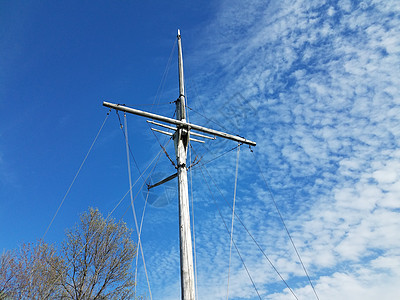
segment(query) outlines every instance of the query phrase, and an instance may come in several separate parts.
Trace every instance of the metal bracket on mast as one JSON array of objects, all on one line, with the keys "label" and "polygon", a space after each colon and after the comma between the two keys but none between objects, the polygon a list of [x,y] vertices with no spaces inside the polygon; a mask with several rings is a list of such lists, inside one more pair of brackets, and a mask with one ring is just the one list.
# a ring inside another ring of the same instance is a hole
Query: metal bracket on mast
[{"label": "metal bracket on mast", "polygon": [[[175,130],[178,128],[171,126],[170,126],[160,123],[149,120],[147,120],[147,122],[152,124],[166,128],[173,130]],[[190,134],[195,136],[204,138],[214,140],[217,138],[214,136],[212,137],[205,135],[200,134],[195,132],[191,132]]]},{"label": "metal bracket on mast", "polygon": [[[159,130],[160,129],[151,128],[151,130],[156,132],[164,134],[169,136],[173,136],[173,133],[165,131]],[[205,143],[204,141],[196,139],[190,137],[190,139],[189,137],[190,141],[200,142],[201,143]],[[193,135],[193,133],[190,134]]]},{"label": "metal bracket on mast", "polygon": [[149,190],[160,185],[169,181],[177,177],[178,175],[178,173],[174,173],[176,174],[173,174],[162,180],[152,185],[148,184],[147,186],[148,190]]}]

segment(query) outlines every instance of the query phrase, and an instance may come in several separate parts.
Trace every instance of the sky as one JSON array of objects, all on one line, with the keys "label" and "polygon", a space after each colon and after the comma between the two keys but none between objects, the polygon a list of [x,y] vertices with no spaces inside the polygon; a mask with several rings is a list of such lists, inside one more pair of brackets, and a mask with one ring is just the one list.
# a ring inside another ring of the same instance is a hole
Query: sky
[{"label": "sky", "polygon": [[[133,239],[138,239],[128,192],[129,184],[125,137],[119,125],[125,117],[102,106],[103,100],[174,117],[174,100],[179,96],[178,87],[176,33],[181,28],[184,59],[186,96],[190,122],[246,137],[258,143],[256,147],[241,146],[239,155],[236,142],[220,139],[192,144],[189,160],[202,159],[189,172],[191,203],[193,216],[198,299],[227,299],[229,272],[229,299],[318,299],[379,299],[393,299],[400,294],[400,176],[398,171],[400,167],[400,3],[396,1],[318,1],[304,0],[282,1],[253,1],[219,0],[208,3],[189,1],[106,2],[0,1],[0,228],[0,249],[4,251],[42,238],[49,243],[61,243],[65,230],[79,221],[79,214],[91,207],[98,207],[103,214],[125,222],[134,230]],[[157,155],[168,138],[153,133],[143,117],[128,115],[126,119],[130,151],[135,211],[139,224],[144,212],[141,240],[153,299],[176,299],[180,296],[178,211],[174,181],[155,190],[147,198],[141,174],[146,178],[157,160],[151,179],[156,180],[174,173],[174,167],[162,151],[159,160]],[[230,235],[224,224],[231,228],[236,164],[238,168],[235,213],[241,218],[234,220],[233,238],[241,256],[233,249],[229,264]],[[150,297],[142,256],[138,255],[138,293]],[[311,287],[279,215],[283,219],[315,289]],[[296,296],[292,294],[249,235],[248,230]],[[172,142],[165,147],[170,156],[175,158]],[[247,274],[246,267],[258,291]]]}]

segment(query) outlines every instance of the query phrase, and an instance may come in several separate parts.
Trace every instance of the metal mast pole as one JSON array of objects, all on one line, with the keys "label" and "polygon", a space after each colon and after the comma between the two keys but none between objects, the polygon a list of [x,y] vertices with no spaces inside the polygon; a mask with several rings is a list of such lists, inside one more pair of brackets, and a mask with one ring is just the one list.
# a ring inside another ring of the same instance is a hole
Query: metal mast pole
[{"label": "metal mast pole", "polygon": [[[230,134],[190,123],[186,122],[185,103],[185,95],[184,84],[182,51],[180,31],[178,29],[178,33],[179,83],[179,97],[176,101],[176,119],[171,118],[108,102],[103,102],[104,106],[170,124],[176,125],[176,130],[173,136],[177,161],[178,190],[179,196],[179,223],[180,245],[181,283],[181,295],[182,300],[195,300],[195,294],[192,245],[190,225],[187,172],[187,167],[186,163],[187,157],[187,150],[190,140],[200,142],[204,142],[190,138],[189,131],[199,131],[203,133],[214,135],[214,138],[193,132],[192,135],[210,139],[215,139],[216,136],[252,146],[256,146],[256,142],[247,139],[239,136]],[[175,178],[176,173],[147,188],[152,188]],[[147,121],[153,124],[170,129],[174,129],[173,127],[151,121]],[[172,133],[160,131],[152,128],[152,130],[160,132],[164,134],[171,135]]]},{"label": "metal mast pole", "polygon": [[[189,142],[189,129],[179,125],[177,130],[173,136],[177,161],[179,205],[179,224],[180,246],[181,287],[181,300],[194,300],[195,298],[194,276],[193,263],[192,244],[190,224],[189,202],[188,195],[187,167],[186,163],[187,155],[187,149]],[[179,97],[176,101],[176,119],[186,123],[185,104],[184,78],[183,73],[183,64],[181,40],[180,31],[178,30],[178,50],[179,86]]]}]

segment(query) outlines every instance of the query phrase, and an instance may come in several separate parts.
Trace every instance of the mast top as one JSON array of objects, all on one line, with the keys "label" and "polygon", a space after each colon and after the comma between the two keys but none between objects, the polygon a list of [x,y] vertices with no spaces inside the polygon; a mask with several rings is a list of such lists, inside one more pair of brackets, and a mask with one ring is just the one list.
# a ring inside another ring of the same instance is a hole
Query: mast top
[{"label": "mast top", "polygon": [[177,43],[178,45],[178,59],[179,81],[179,97],[177,102],[176,103],[176,116],[178,120],[182,120],[186,119],[185,106],[185,97],[184,80],[183,59],[182,50],[181,39],[180,30],[178,29]]}]

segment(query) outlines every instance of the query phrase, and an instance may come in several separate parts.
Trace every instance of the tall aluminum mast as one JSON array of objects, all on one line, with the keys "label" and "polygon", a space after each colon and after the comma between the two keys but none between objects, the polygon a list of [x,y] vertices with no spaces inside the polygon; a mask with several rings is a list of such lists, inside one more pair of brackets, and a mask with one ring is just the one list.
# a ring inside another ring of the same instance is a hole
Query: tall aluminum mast
[{"label": "tall aluminum mast", "polygon": [[[177,162],[179,206],[179,226],[180,248],[181,287],[182,300],[195,300],[195,295],[193,261],[192,244],[190,224],[189,199],[188,194],[187,167],[187,149],[189,142],[189,129],[179,125],[173,136]],[[179,97],[176,102],[176,119],[186,123],[185,102],[185,97],[182,50],[180,32],[178,29],[178,57],[179,79]]]},{"label": "tall aluminum mast", "polygon": [[[186,122],[185,101],[185,93],[183,69],[183,63],[181,39],[180,31],[178,29],[178,57],[179,79],[179,97],[176,101],[176,119],[174,119],[155,114],[108,102],[103,102],[104,106],[170,124],[177,126],[173,135],[177,164],[177,173],[149,187],[150,188],[154,187],[173,179],[177,176],[178,180],[179,208],[179,225],[180,247],[181,288],[181,296],[182,300],[195,300],[195,292],[193,262],[192,244],[190,224],[187,172],[187,150],[190,140],[199,141],[191,138],[189,131],[198,131],[208,134],[215,136],[232,140],[242,144],[246,144],[250,146],[256,146],[256,143],[239,136],[230,134],[190,123]],[[174,129],[174,127],[152,121],[147,122],[170,129]],[[195,132],[191,135],[207,138],[211,138]],[[159,131],[161,130],[151,129],[166,134],[171,135],[171,133]]]}]

